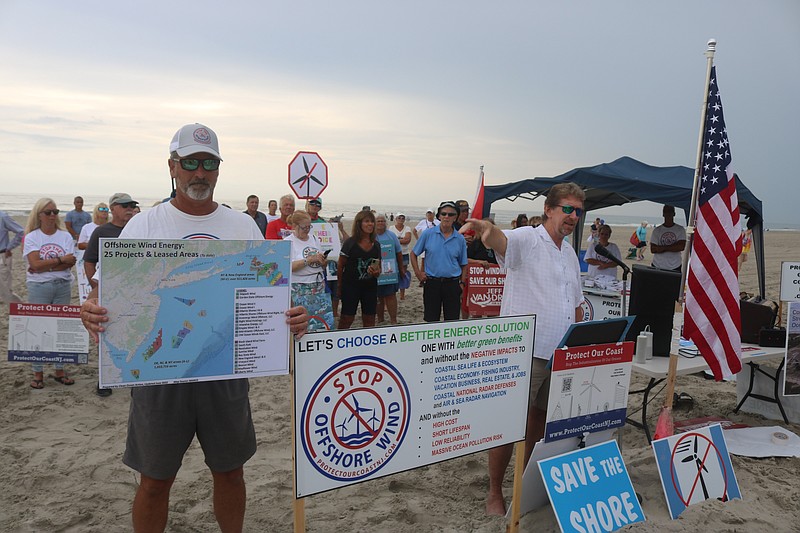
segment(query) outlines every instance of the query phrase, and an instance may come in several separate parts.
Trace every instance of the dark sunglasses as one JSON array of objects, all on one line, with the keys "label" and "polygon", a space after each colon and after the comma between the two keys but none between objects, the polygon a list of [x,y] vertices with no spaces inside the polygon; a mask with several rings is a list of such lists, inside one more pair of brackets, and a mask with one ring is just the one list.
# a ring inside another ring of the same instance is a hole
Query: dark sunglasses
[{"label": "dark sunglasses", "polygon": [[574,212],[579,219],[584,212],[584,208],[577,208],[573,206],[569,205],[559,205],[563,213],[568,215]]},{"label": "dark sunglasses", "polygon": [[43,214],[47,216],[56,215],[58,215],[60,213],[59,209],[50,209],[48,210],[44,210],[39,213]]},{"label": "dark sunglasses", "polygon": [[109,210],[109,208],[105,207],[100,207],[96,209],[100,212],[108,212]]},{"label": "dark sunglasses", "polygon": [[202,165],[203,169],[207,171],[214,171],[218,170],[221,162],[219,159],[205,159],[186,158],[182,159],[173,159],[173,161],[179,161],[182,169],[189,171],[197,170],[200,165]]},{"label": "dark sunglasses", "polygon": [[118,205],[123,208],[134,208],[138,205],[137,204],[136,202],[128,202],[124,203],[118,203],[114,205]]},{"label": "dark sunglasses", "polygon": [[455,217],[459,214],[458,213],[452,212],[442,212],[441,214],[440,212],[440,217]]}]

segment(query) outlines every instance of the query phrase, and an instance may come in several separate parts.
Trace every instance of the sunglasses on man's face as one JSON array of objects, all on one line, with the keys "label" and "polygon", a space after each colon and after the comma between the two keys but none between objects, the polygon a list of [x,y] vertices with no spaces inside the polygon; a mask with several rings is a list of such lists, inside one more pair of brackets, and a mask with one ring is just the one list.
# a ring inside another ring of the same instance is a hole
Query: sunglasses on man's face
[{"label": "sunglasses on man's face", "polygon": [[60,213],[59,209],[48,209],[50,210],[45,210],[41,211],[41,214],[43,214],[47,216],[56,215],[57,215]]},{"label": "sunglasses on man's face", "polygon": [[457,216],[457,213],[453,212],[442,212],[441,214],[440,212],[440,217],[453,217]]},{"label": "sunglasses on man's face", "polygon": [[137,204],[136,202],[129,202],[125,203],[120,203],[114,204],[124,208],[134,208],[138,205]]},{"label": "sunglasses on man's face", "polygon": [[570,205],[559,205],[563,213],[568,215],[574,212],[579,219],[582,215],[585,209],[575,207]]},{"label": "sunglasses on man's face", "polygon": [[185,158],[180,159],[173,159],[173,161],[178,161],[182,169],[189,171],[193,171],[198,169],[198,167],[202,165],[203,169],[207,171],[214,171],[218,170],[221,162],[219,159],[207,159]]}]

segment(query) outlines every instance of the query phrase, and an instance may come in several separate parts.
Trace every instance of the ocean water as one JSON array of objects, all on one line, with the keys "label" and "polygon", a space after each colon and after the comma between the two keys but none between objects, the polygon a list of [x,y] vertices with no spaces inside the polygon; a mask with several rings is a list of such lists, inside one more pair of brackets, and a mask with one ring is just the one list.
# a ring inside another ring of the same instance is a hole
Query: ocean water
[{"label": "ocean water", "polygon": [[[591,211],[585,223],[589,224],[598,216],[613,227],[636,227],[646,218],[651,225],[661,223],[660,208],[659,207],[648,217],[623,215],[607,213],[605,210]],[[34,203],[43,195],[36,193],[16,193],[0,195],[0,209],[14,216],[28,215]],[[541,202],[521,201],[511,207],[493,208],[492,213],[497,224],[507,226],[521,213],[526,212],[529,217],[541,213]],[[407,224],[414,225],[423,218],[427,209],[435,208],[439,205],[408,206],[375,202],[369,205],[375,211],[389,216],[400,213],[406,214]],[[325,218],[342,215],[346,218],[351,218],[362,209],[363,204],[324,202],[321,215]],[[767,220],[764,228],[771,230],[800,230],[800,222],[771,222]],[[74,196],[60,195],[49,195],[64,214],[73,208],[72,204]],[[94,205],[101,202],[108,202],[108,197],[102,196],[83,195],[85,210],[91,211]],[[244,211],[246,207],[244,199],[230,200],[216,198],[218,202],[223,203],[236,210]],[[141,208],[145,210],[159,202],[164,198],[144,197],[136,196]],[[297,208],[303,208],[304,200],[297,200]],[[266,212],[266,201],[262,201],[260,210]],[[676,221],[683,223],[683,218],[680,212]],[[511,204],[504,201],[505,206]]]}]

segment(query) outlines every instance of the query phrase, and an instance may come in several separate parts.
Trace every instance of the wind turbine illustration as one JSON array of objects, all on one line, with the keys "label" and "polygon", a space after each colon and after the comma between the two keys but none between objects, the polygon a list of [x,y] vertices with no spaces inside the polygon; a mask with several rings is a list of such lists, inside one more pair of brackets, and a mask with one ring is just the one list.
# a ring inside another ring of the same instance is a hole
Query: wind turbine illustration
[{"label": "wind turbine illustration", "polygon": [[[710,497],[704,480],[703,471],[708,472],[708,470],[698,454],[698,436],[695,434],[693,452],[681,460],[682,463],[689,463],[694,461],[696,466],[705,501]],[[691,447],[691,444],[687,441],[679,447],[678,452],[688,451],[687,448]]]},{"label": "wind turbine illustration", "polygon": [[587,414],[592,412],[592,396],[593,390],[598,390],[596,391],[601,392],[600,388],[595,385],[594,382],[596,368],[592,371],[592,376],[590,382],[586,386],[580,393],[581,396],[588,391],[589,392],[588,397]]},{"label": "wind turbine illustration", "polygon": [[305,186],[307,190],[307,195],[310,195],[310,188],[312,180],[319,185],[322,186],[324,185],[320,180],[313,175],[313,172],[317,165],[316,161],[310,169],[306,160],[305,156],[303,156],[302,159],[304,167],[306,173],[293,181],[293,185],[297,185],[299,182],[298,190],[304,186]]},{"label": "wind turbine illustration", "polygon": [[343,422],[339,424],[338,424],[334,427],[341,428],[341,431],[340,438],[342,438],[345,436],[345,432],[347,428],[346,423],[347,422],[343,420]]},{"label": "wind turbine illustration", "polygon": [[376,431],[375,422],[379,422],[379,420],[376,416],[376,410],[374,407],[372,410],[372,416],[368,421],[370,424],[373,432]]},{"label": "wind turbine illustration", "polygon": [[349,422],[356,418],[356,429],[355,434],[358,435],[359,433],[361,418],[357,415],[360,413],[369,411],[369,408],[361,408],[356,397],[353,393],[352,398],[355,406],[355,410],[348,419],[347,422]]}]

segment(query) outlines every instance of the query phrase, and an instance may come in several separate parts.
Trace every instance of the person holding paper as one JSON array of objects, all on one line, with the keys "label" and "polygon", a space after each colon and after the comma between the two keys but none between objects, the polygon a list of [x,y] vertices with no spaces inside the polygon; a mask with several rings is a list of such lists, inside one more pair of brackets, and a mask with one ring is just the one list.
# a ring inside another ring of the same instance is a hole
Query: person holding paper
[{"label": "person holding paper", "polygon": [[[256,440],[248,396],[249,384],[247,378],[138,387],[132,389],[126,448],[122,461],[141,474],[132,509],[133,531],[163,531],[167,525],[169,494],[184,455],[195,436],[199,440],[214,481],[214,512],[221,531],[242,531],[247,499],[242,465],[256,452]],[[120,235],[121,239],[185,239],[198,238],[252,240],[262,241],[263,237],[256,223],[246,214],[229,209],[214,201],[213,193],[218,180],[221,158],[216,134],[203,124],[190,124],[179,129],[170,143],[168,165],[170,174],[176,185],[175,197],[131,219]],[[108,319],[107,310],[98,304],[96,287],[82,306],[81,319],[95,342]],[[308,317],[303,307],[292,307],[285,312],[291,332],[299,337],[307,331]]]},{"label": "person holding paper", "polygon": [[[546,418],[550,371],[547,364],[569,326],[582,318],[581,306],[583,299],[578,258],[574,250],[564,239],[574,231],[581,218],[585,196],[581,188],[571,182],[551,187],[545,201],[543,224],[536,228],[528,226],[504,232],[486,220],[468,219],[470,227],[480,234],[485,245],[493,249],[506,273],[500,316],[536,314],[536,326],[531,377],[531,390],[526,432],[525,463],[530,457],[535,443],[543,437]],[[486,513],[492,515],[503,515],[506,511],[502,488],[502,481],[513,451],[513,443],[489,450],[489,490],[486,503]]]},{"label": "person holding paper", "polygon": [[[585,256],[585,262],[589,265],[588,270],[588,277],[595,277],[601,275],[605,275],[617,278],[617,264],[607,258],[597,254],[594,243],[587,248]],[[609,225],[603,224],[598,227],[598,243],[604,247],[615,257],[621,260],[621,254],[617,245],[609,242],[612,231]]]}]

